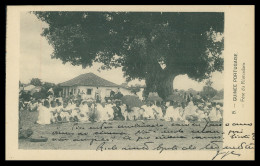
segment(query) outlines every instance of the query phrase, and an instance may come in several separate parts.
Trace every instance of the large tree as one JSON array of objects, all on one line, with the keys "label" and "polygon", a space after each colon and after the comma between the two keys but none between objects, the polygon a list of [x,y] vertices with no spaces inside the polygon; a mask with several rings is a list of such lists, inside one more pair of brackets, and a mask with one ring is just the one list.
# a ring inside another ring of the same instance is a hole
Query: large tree
[{"label": "large tree", "polygon": [[93,65],[93,62],[99,62],[103,63],[102,69],[110,69],[114,67],[121,67],[127,80],[138,79],[144,79],[146,82],[146,91],[151,92],[157,92],[164,99],[173,92],[173,80],[177,75],[186,74],[191,78],[198,81],[208,78],[213,71],[223,71],[223,58],[221,55],[224,47],[223,38],[218,39],[224,32],[224,13],[191,13],[185,12],[181,13],[165,12],[33,12],[37,17],[48,24],[48,28],[45,28],[42,34],[54,48],[52,58],[61,59],[63,63],[69,62],[74,65],[82,65],[83,68]]}]

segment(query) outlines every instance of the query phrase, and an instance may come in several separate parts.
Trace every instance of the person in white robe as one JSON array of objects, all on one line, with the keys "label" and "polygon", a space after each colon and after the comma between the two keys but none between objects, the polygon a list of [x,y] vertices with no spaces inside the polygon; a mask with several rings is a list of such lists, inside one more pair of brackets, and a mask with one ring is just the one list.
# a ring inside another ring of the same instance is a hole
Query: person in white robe
[{"label": "person in white robe", "polygon": [[148,120],[155,119],[154,115],[154,111],[151,106],[152,104],[149,102],[147,102],[146,105],[144,105],[140,108],[144,109],[143,118],[146,119],[150,119]]},{"label": "person in white robe", "polygon": [[95,114],[98,115],[97,118],[97,122],[107,121],[108,117],[105,111],[104,112],[104,108],[100,103],[96,103],[96,105]]},{"label": "person in white robe", "polygon": [[[92,122],[101,122],[100,113],[99,109],[98,111],[97,108],[97,104],[95,103],[89,103],[90,105],[89,106],[90,110],[89,115],[89,120]],[[100,107],[99,105],[98,107]],[[102,108],[102,105],[101,106]]]},{"label": "person in white robe", "polygon": [[143,118],[144,120],[143,115],[145,111],[143,108],[136,107],[132,107],[131,110],[132,110],[132,114],[131,117],[130,115],[131,119],[138,120],[143,120]]},{"label": "person in white robe", "polygon": [[80,112],[79,115],[79,121],[82,122],[89,122],[89,113],[90,109],[89,111],[89,105],[88,107],[87,101],[83,100],[79,107]]},{"label": "person in white robe", "polygon": [[221,120],[223,117],[223,104],[218,104],[217,107],[219,107],[219,111],[221,116]]},{"label": "person in white robe", "polygon": [[78,122],[79,120],[79,109],[76,109],[76,104],[71,101],[70,101],[67,107],[66,108],[66,109],[70,115],[73,119],[74,122]]},{"label": "person in white robe", "polygon": [[128,117],[128,112],[126,104],[124,104],[120,105],[120,106],[122,114],[123,115],[125,120],[126,120],[130,119]]},{"label": "person in white robe", "polygon": [[68,103],[66,102],[64,102],[63,105],[63,107],[60,112],[59,115],[60,118],[58,118],[59,122],[68,122],[72,119],[71,114],[71,110],[67,109],[70,107],[68,107]]},{"label": "person in white robe", "polygon": [[183,116],[183,119],[187,121],[196,121],[198,119],[197,106],[194,105],[193,101],[190,101],[185,109]]},{"label": "person in white robe", "polygon": [[136,115],[135,117],[135,111],[128,106],[130,105],[126,105],[126,109],[125,107],[126,113],[125,120],[132,120],[130,121],[135,120]]},{"label": "person in white robe", "polygon": [[42,125],[49,124],[51,123],[51,118],[50,105],[48,101],[46,100],[45,99],[44,104],[43,106],[40,106],[39,111],[39,115],[37,123],[40,124],[44,124]]},{"label": "person in white robe", "polygon": [[200,122],[201,121],[205,121],[206,118],[207,120],[207,115],[204,110],[204,106],[201,102],[201,104],[198,104],[198,111],[197,109],[198,117],[198,121]]},{"label": "person in white robe", "polygon": [[38,103],[34,98],[31,102],[30,100],[27,106],[27,108],[28,108],[30,112],[36,111],[38,106]]},{"label": "person in white robe", "polygon": [[38,112],[38,119],[36,123],[40,124],[44,124],[45,123],[44,118],[44,107],[42,103],[39,103],[37,110]]},{"label": "person in white robe", "polygon": [[175,104],[172,100],[170,103],[170,106],[167,108],[166,113],[164,117],[165,120],[168,121],[178,121],[183,120],[182,116],[180,114],[180,106],[179,108],[176,102]]},{"label": "person in white robe", "polygon": [[216,108],[214,107],[213,106],[209,113],[209,117],[208,115],[210,121],[213,122],[214,122],[218,121]]},{"label": "person in white robe", "polygon": [[162,109],[159,104],[159,102],[156,102],[156,105],[152,105],[152,109],[154,110],[154,115],[155,119],[159,119],[162,120],[163,118],[163,114]]},{"label": "person in white robe", "polygon": [[107,103],[106,103],[104,108],[106,113],[107,113],[108,119],[109,120],[113,120],[114,118],[114,112],[113,108],[115,105],[113,103],[109,102]]},{"label": "person in white robe", "polygon": [[222,115],[221,106],[220,105],[216,105],[216,108],[218,121],[222,120]]},{"label": "person in white robe", "polygon": [[209,114],[209,117],[210,121],[215,122],[217,122],[221,120],[222,118],[222,117],[221,113],[219,109],[220,109],[220,106],[218,105],[214,106],[214,104]]},{"label": "person in white robe", "polygon": [[56,123],[57,122],[56,115],[57,111],[56,102],[55,101],[51,101],[51,105],[50,110],[51,116],[50,114],[51,118],[49,119],[51,119],[51,123]]},{"label": "person in white robe", "polygon": [[222,117],[220,112],[219,109],[220,108],[217,104],[217,106],[214,104],[213,103],[212,108],[209,113],[209,120],[213,122],[217,122],[221,120]]}]

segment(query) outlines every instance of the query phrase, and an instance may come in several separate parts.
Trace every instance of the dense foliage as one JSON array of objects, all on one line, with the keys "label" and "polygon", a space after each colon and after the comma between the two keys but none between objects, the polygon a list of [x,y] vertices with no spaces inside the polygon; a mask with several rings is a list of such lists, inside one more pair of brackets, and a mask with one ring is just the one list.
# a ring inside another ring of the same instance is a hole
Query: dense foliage
[{"label": "dense foliage", "polygon": [[223,59],[222,52],[224,48],[223,34],[224,32],[224,13],[191,13],[185,12],[181,13],[163,12],[33,12],[37,17],[48,24],[48,28],[45,28],[42,34],[54,48],[52,58],[61,59],[63,63],[69,62],[74,65],[82,65],[83,68],[93,65],[93,62],[99,62],[103,63],[102,69],[110,69],[114,67],[121,67],[127,80],[138,79],[144,79],[146,82],[146,92],[157,92],[164,99],[173,92],[173,80],[177,75],[186,74],[191,78],[198,81],[208,78],[213,71],[223,71]]}]

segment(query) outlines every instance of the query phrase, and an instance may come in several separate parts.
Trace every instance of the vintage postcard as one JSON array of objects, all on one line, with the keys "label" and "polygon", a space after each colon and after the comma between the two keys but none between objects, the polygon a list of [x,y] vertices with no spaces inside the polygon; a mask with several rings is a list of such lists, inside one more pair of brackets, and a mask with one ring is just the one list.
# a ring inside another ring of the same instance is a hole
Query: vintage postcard
[{"label": "vintage postcard", "polygon": [[254,6],[169,6],[7,6],[6,96],[6,160],[251,160],[255,160],[254,81]]}]

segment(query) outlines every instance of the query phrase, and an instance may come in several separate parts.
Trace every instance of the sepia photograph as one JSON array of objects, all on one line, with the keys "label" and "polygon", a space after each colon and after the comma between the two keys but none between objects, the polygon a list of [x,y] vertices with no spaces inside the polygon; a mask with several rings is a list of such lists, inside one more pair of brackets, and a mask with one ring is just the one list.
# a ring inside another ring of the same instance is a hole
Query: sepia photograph
[{"label": "sepia photograph", "polygon": [[224,57],[222,53],[224,49],[224,13],[210,12],[93,12],[70,12],[66,11],[54,12],[23,12],[20,16],[20,63],[19,98],[19,149],[81,149],[102,150],[106,148],[135,150],[160,149],[160,144],[174,148],[187,148],[191,145],[204,147],[205,139],[222,142],[222,127],[224,88],[223,71]]}]

